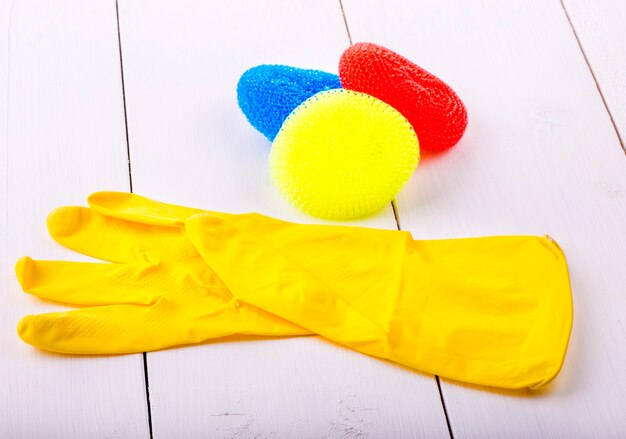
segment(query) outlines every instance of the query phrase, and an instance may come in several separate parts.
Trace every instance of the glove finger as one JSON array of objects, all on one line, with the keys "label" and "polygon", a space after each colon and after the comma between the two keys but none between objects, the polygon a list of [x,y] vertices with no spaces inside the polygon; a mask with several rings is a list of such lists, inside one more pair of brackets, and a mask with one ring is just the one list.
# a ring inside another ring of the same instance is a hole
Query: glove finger
[{"label": "glove finger", "polygon": [[49,351],[74,354],[119,354],[149,351],[187,342],[184,337],[184,326],[175,322],[173,318],[173,309],[171,303],[169,309],[159,306],[116,305],[81,309],[77,310],[24,316],[18,324],[17,331],[21,339],[32,346]]},{"label": "glove finger", "polygon": [[185,220],[191,216],[205,211],[198,209],[178,206],[157,201],[134,194],[121,192],[102,191],[91,194],[88,198],[88,203],[92,209],[103,215],[110,217],[146,224],[170,227],[180,227],[184,225]]},{"label": "glove finger", "polygon": [[48,215],[47,223],[49,232],[53,239],[62,245],[79,253],[103,260],[118,263],[156,262],[160,260],[177,260],[184,262],[191,258],[197,258],[197,253],[179,228],[157,226],[131,222],[104,216],[88,208],[68,206],[55,209]]},{"label": "glove finger", "polygon": [[145,224],[156,225],[167,227],[182,227],[189,218],[197,214],[208,214],[214,217],[236,220],[239,227],[247,229],[252,233],[263,233],[268,229],[274,231],[275,226],[286,222],[259,214],[241,214],[237,215],[226,213],[178,206],[149,199],[132,193],[116,192],[95,192],[88,197],[88,203],[93,210],[104,216]]},{"label": "glove finger", "polygon": [[17,263],[15,268],[17,278],[24,291],[40,298],[65,303],[86,306],[108,305],[115,304],[127,304],[148,305],[156,302],[160,296],[167,292],[168,283],[159,264],[140,264],[128,265],[76,262],[35,260],[28,257],[22,257]]},{"label": "glove finger", "polygon": [[73,354],[120,354],[152,351],[174,346],[195,343],[236,334],[279,336],[308,335],[309,331],[265,313],[258,313],[252,309],[248,309],[242,314],[232,301],[212,310],[198,309],[181,309],[180,304],[162,299],[150,306],[126,305],[117,305],[87,308],[78,310],[25,316],[19,321],[17,331],[23,341],[38,348],[50,351]]}]

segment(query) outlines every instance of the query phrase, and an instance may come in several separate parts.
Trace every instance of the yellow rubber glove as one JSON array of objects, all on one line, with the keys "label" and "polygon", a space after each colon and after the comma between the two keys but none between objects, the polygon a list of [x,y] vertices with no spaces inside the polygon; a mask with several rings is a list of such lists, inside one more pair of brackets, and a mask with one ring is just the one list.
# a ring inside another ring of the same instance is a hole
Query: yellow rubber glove
[{"label": "yellow rubber glove", "polygon": [[419,370],[470,383],[506,388],[540,387],[554,378],[562,366],[572,325],[572,300],[566,263],[562,251],[552,239],[545,237],[518,236],[422,241],[413,240],[409,233],[340,226],[296,225],[255,214],[239,215],[209,214],[156,202],[132,194],[96,193],[89,198],[91,207],[107,215],[164,225],[186,224],[187,236],[240,302],[254,305],[332,340],[368,354],[389,359]]},{"label": "yellow rubber glove", "polygon": [[332,340],[367,354],[392,360],[419,370],[470,383],[507,388],[538,388],[553,379],[562,367],[572,324],[572,302],[567,267],[563,253],[552,239],[545,237],[518,236],[426,241],[416,241],[407,233],[348,227],[299,225],[267,219],[257,215],[221,217],[202,214],[191,217],[186,224],[187,233],[205,259],[240,302],[257,306]]},{"label": "yellow rubber glove", "polygon": [[[130,353],[155,350],[177,345],[193,343],[233,334],[276,335],[302,335],[310,332],[247,304],[237,304],[229,291],[198,254],[179,223],[168,222],[168,218],[135,217],[134,221],[112,218],[87,208],[67,207],[54,210],[48,218],[49,232],[56,241],[75,251],[113,263],[84,263],[57,261],[36,261],[26,257],[19,260],[16,267],[17,278],[25,291],[41,298],[88,307],[72,311],[26,316],[19,322],[18,333],[25,342],[42,349],[64,353],[87,354]],[[177,209],[177,214],[186,216],[200,211]]]}]

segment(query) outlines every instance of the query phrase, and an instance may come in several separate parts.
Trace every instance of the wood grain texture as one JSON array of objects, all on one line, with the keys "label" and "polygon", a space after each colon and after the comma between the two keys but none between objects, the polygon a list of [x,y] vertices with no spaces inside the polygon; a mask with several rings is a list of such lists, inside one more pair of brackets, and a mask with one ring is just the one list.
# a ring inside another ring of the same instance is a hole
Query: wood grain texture
[{"label": "wood grain texture", "polygon": [[[120,16],[134,192],[171,202],[233,212],[256,211],[288,220],[317,222],[293,209],[277,195],[270,182],[267,163],[270,144],[249,125],[237,107],[236,83],[246,69],[259,64],[278,63],[337,72],[338,57],[348,42],[338,1],[243,1],[224,2],[190,1],[176,7],[165,1],[121,1]],[[346,437],[449,437],[434,377],[420,374],[349,351],[314,338],[296,338],[207,344],[152,353],[148,356],[154,437]],[[388,210],[360,224],[395,229],[392,211]]]},{"label": "wood grain texture", "polygon": [[354,41],[370,40],[391,47],[452,84],[468,106],[470,125],[461,143],[447,153],[425,158],[406,190],[397,199],[401,226],[417,238],[454,237],[505,234],[548,234],[558,240],[568,257],[574,298],[574,328],[564,368],[555,381],[541,392],[502,392],[443,381],[443,392],[455,438],[626,437],[626,374],[625,280],[626,234],[626,160],[594,82],[558,1],[424,1],[394,0],[386,2],[344,0],[347,20]]},{"label": "wood grain texture", "polygon": [[0,6],[0,289],[0,438],[80,438],[91,437],[140,438],[148,435],[142,360],[140,355],[113,357],[72,357],[41,352],[20,341],[15,330],[18,319],[25,314],[52,311],[63,307],[38,300],[22,293],[14,275],[13,266],[18,257],[26,254],[39,258],[84,260],[57,245],[46,234],[45,219],[49,210],[62,204],[83,204],[85,196],[91,191],[107,187],[124,191],[128,186],[115,11],[114,2],[16,2],[1,1]]},{"label": "wood grain texture", "polygon": [[626,38],[624,34],[624,25],[626,21],[626,2],[605,0],[561,0],[577,36],[610,112],[621,138],[623,150],[626,139],[626,59],[624,55],[626,51]]}]

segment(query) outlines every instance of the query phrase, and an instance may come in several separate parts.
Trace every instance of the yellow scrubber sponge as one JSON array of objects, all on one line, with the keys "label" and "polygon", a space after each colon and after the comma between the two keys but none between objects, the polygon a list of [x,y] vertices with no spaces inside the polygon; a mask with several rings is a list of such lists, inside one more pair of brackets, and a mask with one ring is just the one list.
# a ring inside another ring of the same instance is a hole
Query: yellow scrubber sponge
[{"label": "yellow scrubber sponge", "polygon": [[331,90],[318,93],[301,104],[288,116],[274,141],[270,156],[270,173],[276,187],[292,203],[310,215],[331,219],[344,219],[360,217],[377,211],[391,201],[409,179],[419,162],[419,143],[411,124],[397,110],[380,100],[363,93],[347,90]]}]

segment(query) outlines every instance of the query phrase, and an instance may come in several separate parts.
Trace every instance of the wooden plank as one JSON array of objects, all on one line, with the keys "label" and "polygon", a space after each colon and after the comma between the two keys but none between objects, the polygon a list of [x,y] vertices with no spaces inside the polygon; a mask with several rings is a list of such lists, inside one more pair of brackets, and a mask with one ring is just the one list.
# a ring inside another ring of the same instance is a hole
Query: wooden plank
[{"label": "wooden plank", "polygon": [[148,431],[142,355],[111,357],[73,357],[41,352],[20,341],[15,330],[18,319],[25,314],[51,311],[64,308],[23,294],[14,276],[13,266],[18,257],[27,254],[37,258],[82,259],[52,242],[46,233],[45,218],[50,209],[65,204],[83,204],[85,196],[91,191],[104,188],[128,189],[128,180],[115,11],[114,3],[73,1],[62,3],[2,1],[0,7],[0,240],[1,321],[0,338],[0,438],[23,438],[147,437]]},{"label": "wooden plank", "polygon": [[[240,75],[248,68],[261,63],[281,63],[336,72],[339,55],[348,42],[337,1],[295,2],[286,0],[213,2],[189,1],[181,8],[163,0],[121,2],[120,16],[134,192],[173,202],[232,212],[255,211],[290,220],[316,222],[291,208],[276,194],[269,181],[267,160],[270,144],[249,126],[236,106],[236,85]],[[416,373],[310,338],[221,342],[151,353],[148,359],[154,437],[328,437],[449,437],[434,377]],[[362,224],[386,228],[396,227],[391,208]]]},{"label": "wooden plank", "polygon": [[626,137],[626,61],[623,55],[626,51],[626,39],[624,35],[624,24],[626,20],[626,2],[620,1],[594,0],[562,0],[563,5],[574,28],[580,44],[594,75],[607,106],[612,115],[616,128],[620,134],[623,150]]},{"label": "wooden plank", "polygon": [[443,381],[443,393],[455,437],[497,438],[562,437],[626,437],[626,418],[622,415],[626,402],[626,333],[623,316],[626,311],[624,264],[626,257],[626,180],[624,156],[608,116],[559,2],[551,1],[502,2],[497,0],[467,1],[394,0],[386,2],[344,0],[347,20],[354,41],[372,40],[395,49],[450,82],[467,104],[470,121],[464,140],[450,152],[425,159],[398,201],[401,225],[417,238],[453,237],[504,234],[549,234],[560,242],[568,258],[573,289],[575,313],[573,332],[564,368],[555,381],[542,391],[503,392]]}]

